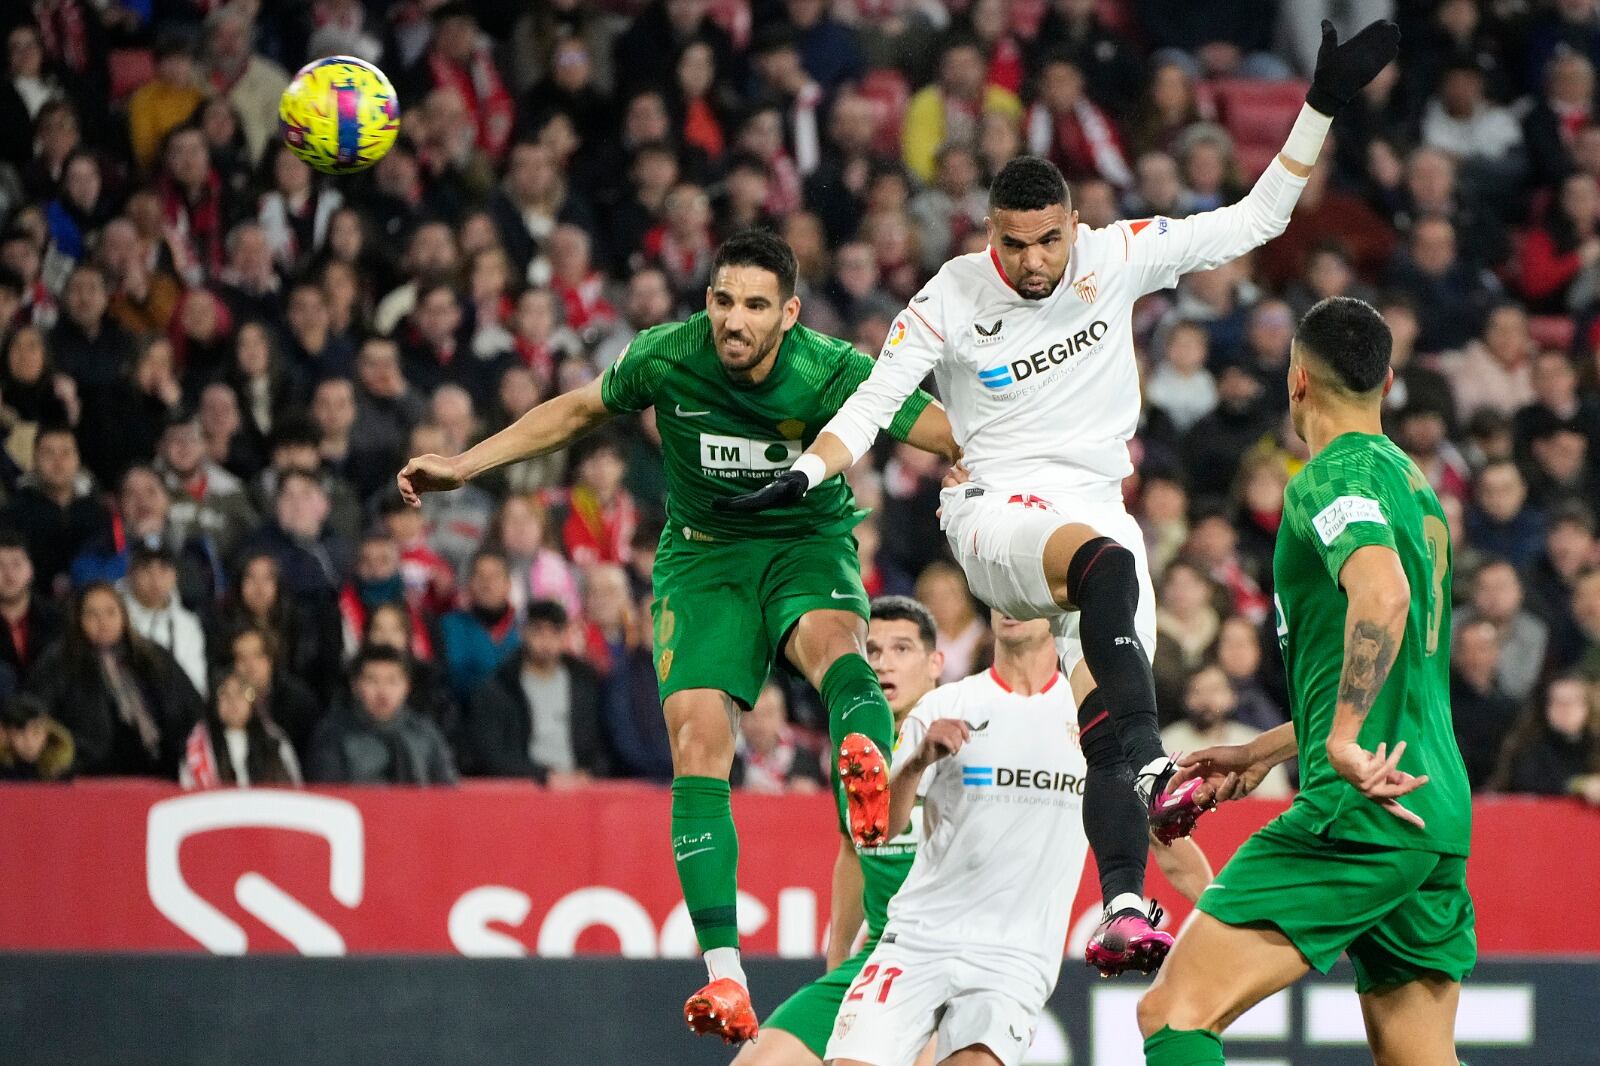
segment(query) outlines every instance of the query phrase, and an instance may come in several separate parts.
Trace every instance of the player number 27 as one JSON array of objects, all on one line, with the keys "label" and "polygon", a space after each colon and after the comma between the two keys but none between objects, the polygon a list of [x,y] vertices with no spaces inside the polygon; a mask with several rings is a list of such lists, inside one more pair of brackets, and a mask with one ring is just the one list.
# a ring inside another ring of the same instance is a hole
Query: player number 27
[{"label": "player number 27", "polygon": [[[871,963],[864,968],[846,998],[847,1002],[863,999],[867,990],[880,975],[880,965]],[[893,981],[904,971],[897,967],[881,968],[881,980],[875,1002],[882,1003],[887,1001]]]}]

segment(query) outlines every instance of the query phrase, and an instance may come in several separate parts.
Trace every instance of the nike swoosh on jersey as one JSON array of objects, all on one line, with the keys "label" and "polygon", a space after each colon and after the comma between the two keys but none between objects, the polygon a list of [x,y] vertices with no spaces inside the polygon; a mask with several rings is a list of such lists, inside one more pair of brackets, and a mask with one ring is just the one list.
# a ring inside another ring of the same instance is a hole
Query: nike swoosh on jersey
[{"label": "nike swoosh on jersey", "polygon": [[831,598],[837,600],[844,600],[857,598],[855,594],[851,592],[841,592],[838,590],[831,590],[830,593]]},{"label": "nike swoosh on jersey", "polygon": [[708,846],[687,852],[679,853],[675,853],[675,860],[681,862],[688,858],[701,853],[713,850],[712,846]]},{"label": "nike swoosh on jersey", "polygon": [[675,414],[680,417],[698,417],[710,414],[709,410],[695,411],[689,411],[684,409],[681,404],[675,404]]}]

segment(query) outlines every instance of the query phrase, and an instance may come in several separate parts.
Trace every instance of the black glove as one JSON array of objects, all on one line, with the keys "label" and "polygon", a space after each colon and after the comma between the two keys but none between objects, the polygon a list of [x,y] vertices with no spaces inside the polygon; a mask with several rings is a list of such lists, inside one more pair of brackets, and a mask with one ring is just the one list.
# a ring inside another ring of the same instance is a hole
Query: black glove
[{"label": "black glove", "polygon": [[1305,100],[1314,110],[1331,117],[1352,100],[1398,53],[1400,33],[1395,23],[1385,20],[1374,21],[1341,45],[1331,22],[1325,19],[1321,23],[1322,37],[1311,85]]},{"label": "black glove", "polygon": [[806,474],[790,469],[780,474],[761,489],[730,498],[718,497],[711,502],[715,511],[727,513],[753,513],[797,503],[803,498],[808,490],[809,482]]}]

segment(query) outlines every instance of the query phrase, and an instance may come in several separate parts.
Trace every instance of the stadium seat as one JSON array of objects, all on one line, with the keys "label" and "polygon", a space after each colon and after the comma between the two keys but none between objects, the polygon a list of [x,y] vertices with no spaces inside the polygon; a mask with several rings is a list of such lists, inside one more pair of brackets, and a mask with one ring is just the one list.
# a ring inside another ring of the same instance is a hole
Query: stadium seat
[{"label": "stadium seat", "polygon": [[878,138],[880,147],[895,158],[899,158],[902,120],[910,97],[909,83],[901,72],[891,68],[876,68],[868,72],[862,81],[859,90],[861,95],[875,104],[879,110]]},{"label": "stadium seat", "polygon": [[1569,315],[1536,315],[1529,318],[1529,332],[1535,343],[1542,349],[1556,349],[1564,352],[1570,350],[1573,342],[1576,326],[1575,319]]},{"label": "stadium seat", "polygon": [[1303,103],[1308,84],[1300,81],[1274,82],[1240,79],[1221,79],[1208,84],[1209,94],[1215,102],[1219,120],[1233,137],[1241,166],[1250,180],[1256,177],[1279,151]]},{"label": "stadium seat", "polygon": [[139,88],[153,79],[156,73],[154,53],[150,49],[134,48],[112,49],[109,54],[109,69],[112,101],[123,101]]}]

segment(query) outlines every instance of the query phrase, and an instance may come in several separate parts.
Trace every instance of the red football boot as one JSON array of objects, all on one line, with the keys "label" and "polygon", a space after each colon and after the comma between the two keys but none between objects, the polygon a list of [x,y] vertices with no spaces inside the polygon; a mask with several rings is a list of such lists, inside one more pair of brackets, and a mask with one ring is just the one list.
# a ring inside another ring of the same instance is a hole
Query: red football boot
[{"label": "red football boot", "polygon": [[848,820],[854,843],[864,847],[875,847],[886,843],[889,837],[888,818],[890,809],[889,766],[883,755],[872,740],[860,733],[851,733],[844,738],[839,751],[839,773],[846,791]]},{"label": "red football boot", "polygon": [[689,1029],[698,1035],[716,1034],[729,1044],[738,1044],[755,1038],[758,1033],[758,1022],[747,990],[732,978],[720,978],[709,983],[685,1001],[684,1016]]}]

